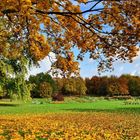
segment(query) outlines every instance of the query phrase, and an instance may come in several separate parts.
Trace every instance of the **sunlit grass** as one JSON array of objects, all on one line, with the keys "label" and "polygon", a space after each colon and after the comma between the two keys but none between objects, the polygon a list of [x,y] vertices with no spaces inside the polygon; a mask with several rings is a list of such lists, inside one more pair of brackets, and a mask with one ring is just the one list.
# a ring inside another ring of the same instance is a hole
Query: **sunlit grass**
[{"label": "sunlit grass", "polygon": [[12,102],[0,101],[0,114],[36,114],[54,112],[110,112],[129,113],[136,113],[140,114],[140,104],[125,104],[125,101],[123,100],[105,100],[101,98],[98,98],[90,97],[90,99],[82,98],[70,99],[72,98],[66,98],[64,102],[53,102],[49,99],[33,99],[32,101],[25,103],[17,101]]}]

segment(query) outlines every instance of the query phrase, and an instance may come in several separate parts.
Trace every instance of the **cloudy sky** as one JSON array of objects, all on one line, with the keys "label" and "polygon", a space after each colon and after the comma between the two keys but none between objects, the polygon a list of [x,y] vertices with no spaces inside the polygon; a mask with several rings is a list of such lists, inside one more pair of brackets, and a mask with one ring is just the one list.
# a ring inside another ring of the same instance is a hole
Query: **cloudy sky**
[{"label": "cloudy sky", "polygon": [[[125,63],[121,61],[116,61],[113,66],[114,66],[114,70],[110,72],[101,73],[101,75],[115,75],[119,76],[123,74],[129,74],[136,75],[140,75],[140,52],[139,52],[137,57],[135,57],[133,63],[125,62]],[[86,77],[92,77],[94,75],[98,75],[97,66],[97,62],[90,59],[89,59],[88,55],[86,55],[84,61],[82,62],[80,62],[80,73],[81,77],[85,78]],[[34,75],[41,72],[45,72],[49,70],[50,68],[51,63],[50,63],[48,58],[46,57],[45,59],[40,62],[40,68],[32,67],[30,71],[29,70],[29,75]],[[82,5],[81,6],[81,10],[85,10],[89,8],[92,5],[86,5],[88,6]],[[100,4],[96,6],[96,8],[100,8],[104,6],[101,4]],[[89,17],[88,16],[88,13],[84,15],[85,18]],[[51,56],[55,58],[54,54],[51,54]],[[78,50],[74,49],[75,53],[77,53],[77,51]],[[75,1],[75,5],[77,4]]]},{"label": "cloudy sky", "polygon": [[[124,74],[139,75],[140,77],[140,52],[139,52],[137,57],[135,57],[133,63],[125,62],[125,63],[121,61],[116,61],[113,66],[114,66],[114,70],[110,72],[109,70],[109,72],[101,73],[102,77],[104,75],[110,76],[111,75],[121,76],[120,75]],[[80,73],[81,77],[85,78],[86,77],[92,77],[94,75],[98,75],[97,66],[97,62],[92,60],[93,59],[89,59],[89,58],[87,55],[84,59],[84,61],[80,62]],[[44,60],[40,61],[40,67],[32,67],[30,71],[29,70],[29,75],[34,75],[41,72],[45,72],[49,70],[51,65],[51,64],[48,58],[46,57]],[[51,54],[52,57],[55,58],[54,54]]]},{"label": "cloudy sky", "polygon": [[[138,56],[134,58],[133,63],[125,62],[125,63],[121,61],[117,61],[113,64],[114,68],[114,70],[110,72],[109,70],[109,72],[101,73],[101,75],[108,75],[106,76],[113,75],[119,76],[123,74],[139,75],[140,77],[140,53],[138,53]],[[96,62],[92,60],[87,58],[87,60],[85,60],[85,62],[80,63],[81,68],[81,72],[80,73],[82,77],[92,77],[94,75],[98,75],[97,68],[97,62]]]}]

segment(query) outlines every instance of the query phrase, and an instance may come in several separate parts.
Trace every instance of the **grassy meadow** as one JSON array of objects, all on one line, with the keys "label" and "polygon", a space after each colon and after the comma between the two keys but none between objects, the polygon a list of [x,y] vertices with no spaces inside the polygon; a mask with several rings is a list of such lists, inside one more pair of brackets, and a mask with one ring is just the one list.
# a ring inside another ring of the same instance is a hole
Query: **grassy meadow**
[{"label": "grassy meadow", "polygon": [[[18,114],[16,115],[23,114],[34,114],[45,113],[64,112],[62,113],[69,112],[106,112],[129,113],[135,113],[140,114],[140,101],[138,100],[126,101],[122,100],[106,100],[102,98],[92,97],[80,97],[82,98],[76,97],[66,97],[64,102],[52,102],[51,99],[34,99],[31,101],[26,103],[17,101],[10,102],[6,100],[4,100],[0,101],[0,113],[1,115],[8,114]],[[136,101],[136,104],[133,104],[133,102],[135,103]],[[128,102],[128,104],[125,103]],[[130,105],[129,103],[130,101]],[[132,105],[131,103],[132,101]]]},{"label": "grassy meadow", "polygon": [[92,97],[66,97],[64,102],[53,102],[49,99],[34,99],[31,101],[26,103],[17,101],[10,102],[6,100],[0,100],[0,139],[3,140],[55,140],[100,140],[140,140],[140,99],[126,100],[128,101],[122,100],[106,100],[102,98]]}]

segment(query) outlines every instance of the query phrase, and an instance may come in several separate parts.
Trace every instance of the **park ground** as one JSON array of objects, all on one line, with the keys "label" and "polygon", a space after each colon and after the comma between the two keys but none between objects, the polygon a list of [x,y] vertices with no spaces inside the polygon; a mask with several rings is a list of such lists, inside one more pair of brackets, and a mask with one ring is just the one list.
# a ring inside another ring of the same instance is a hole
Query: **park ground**
[{"label": "park ground", "polygon": [[140,140],[140,100],[136,98],[129,100],[106,100],[102,98],[92,97],[66,97],[64,102],[53,102],[49,99],[34,99],[31,101],[26,103],[17,101],[10,102],[6,100],[0,100],[0,139],[3,140],[55,140],[100,140]]}]

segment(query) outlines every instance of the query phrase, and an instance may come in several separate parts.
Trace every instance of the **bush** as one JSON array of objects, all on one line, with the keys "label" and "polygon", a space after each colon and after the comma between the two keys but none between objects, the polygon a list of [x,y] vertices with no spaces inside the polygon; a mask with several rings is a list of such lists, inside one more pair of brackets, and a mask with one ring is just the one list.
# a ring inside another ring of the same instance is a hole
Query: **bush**
[{"label": "bush", "polygon": [[64,101],[64,98],[62,94],[59,93],[57,94],[52,95],[52,101]]}]

